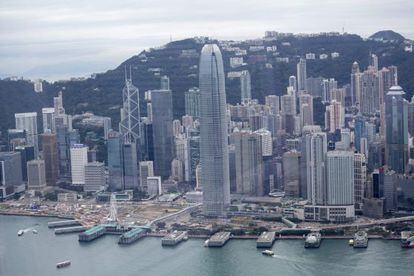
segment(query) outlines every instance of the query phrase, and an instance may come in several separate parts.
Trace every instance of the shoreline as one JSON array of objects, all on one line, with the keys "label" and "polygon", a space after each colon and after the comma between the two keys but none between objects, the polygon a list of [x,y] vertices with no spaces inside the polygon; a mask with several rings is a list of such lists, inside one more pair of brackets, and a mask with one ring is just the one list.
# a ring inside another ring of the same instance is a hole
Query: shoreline
[{"label": "shoreline", "polygon": [[49,218],[66,219],[76,219],[72,216],[65,216],[57,215],[41,214],[37,214],[33,213],[33,214],[20,213],[16,212],[8,212],[0,211],[0,215],[11,216],[17,216],[34,217],[40,217]]}]

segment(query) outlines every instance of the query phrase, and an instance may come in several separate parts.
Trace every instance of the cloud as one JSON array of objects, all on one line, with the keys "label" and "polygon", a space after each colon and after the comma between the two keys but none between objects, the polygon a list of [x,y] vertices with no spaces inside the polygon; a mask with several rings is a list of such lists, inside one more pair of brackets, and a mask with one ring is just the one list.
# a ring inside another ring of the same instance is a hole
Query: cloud
[{"label": "cloud", "polygon": [[83,1],[79,0],[65,1],[37,0],[36,2],[25,0],[2,0],[0,7],[0,75],[23,75],[31,77],[43,77],[53,72],[56,66],[63,72],[67,69],[66,75],[77,75],[110,69],[143,49],[168,42],[170,35],[175,39],[203,35],[213,37],[230,39],[253,38],[262,36],[265,30],[271,29],[286,32],[305,32],[340,31],[344,26],[346,31],[367,36],[381,29],[391,29],[413,38],[412,28],[414,21],[411,12],[414,8],[414,3],[410,1],[359,0],[337,1],[328,0],[312,1],[299,0],[293,1],[269,0],[248,1],[222,0],[199,1],[179,0],[104,1],[100,0]]}]

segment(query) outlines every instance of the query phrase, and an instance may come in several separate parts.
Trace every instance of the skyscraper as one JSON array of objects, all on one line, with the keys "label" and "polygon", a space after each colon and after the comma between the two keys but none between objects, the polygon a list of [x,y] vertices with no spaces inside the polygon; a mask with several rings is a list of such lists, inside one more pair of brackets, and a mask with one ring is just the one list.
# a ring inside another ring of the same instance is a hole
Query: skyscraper
[{"label": "skyscraper", "polygon": [[97,162],[90,162],[85,165],[85,179],[84,192],[96,192],[104,189],[106,183],[105,182],[105,168],[103,163]]},{"label": "skyscraper", "polygon": [[129,79],[125,74],[125,85],[122,91],[123,106],[121,110],[121,120],[119,124],[119,131],[123,137],[124,141],[138,141],[140,134],[140,119],[139,92],[138,88],[133,85],[131,75]]},{"label": "skyscraper", "polygon": [[306,89],[307,70],[306,67],[306,59],[301,58],[298,64],[297,65],[297,83],[298,81],[297,91],[307,90]]},{"label": "skyscraper", "polygon": [[309,134],[305,137],[306,141],[306,159],[307,181],[307,197],[312,205],[324,205],[326,202],[326,176],[325,161],[327,149],[327,140],[326,133],[319,132]]},{"label": "skyscraper", "polygon": [[200,116],[200,89],[196,87],[194,87],[189,89],[189,90],[185,92],[185,112],[186,114],[191,116],[194,118],[199,118]]},{"label": "skyscraper", "polygon": [[45,163],[46,178],[46,182],[48,186],[55,186],[58,173],[59,166],[58,161],[58,148],[57,143],[56,134],[48,133],[43,133],[42,136],[42,140],[43,156]]},{"label": "skyscraper", "polygon": [[292,87],[295,92],[299,91],[297,89],[297,78],[294,76],[290,76],[289,79],[289,87]]},{"label": "skyscraper", "polygon": [[372,115],[379,111],[380,111],[379,83],[378,78],[378,73],[374,69],[370,67],[370,68],[361,74],[361,90],[360,107],[360,111],[364,114],[368,114]]},{"label": "skyscraper", "polygon": [[358,210],[362,210],[362,206],[364,195],[365,197],[366,175],[367,171],[366,162],[366,158],[364,154],[360,153],[355,153],[354,156],[354,195],[355,209]]},{"label": "skyscraper", "polygon": [[199,82],[201,97],[200,153],[201,171],[201,177],[203,192],[203,202],[204,214],[208,216],[221,216],[225,215],[226,209],[230,203],[230,189],[229,170],[228,147],[228,136],[226,118],[226,102],[225,79],[222,56],[217,44],[206,44],[201,51],[200,64]]},{"label": "skyscraper", "polygon": [[251,98],[251,79],[249,71],[245,70],[241,72],[240,78],[241,96],[241,102],[248,102]]},{"label": "skyscraper", "polygon": [[359,64],[355,61],[352,66],[351,75],[351,100],[353,105],[354,105],[360,102],[360,92],[361,94],[360,87],[360,71]]},{"label": "skyscraper", "polygon": [[326,182],[327,186],[326,191],[326,205],[354,205],[354,156],[353,152],[349,151],[338,151],[336,150],[327,152],[326,161],[326,169],[327,175]]},{"label": "skyscraper", "polygon": [[174,147],[173,128],[172,124],[173,120],[172,101],[172,94],[171,90],[152,90],[151,92],[152,114],[153,112],[152,119],[153,140],[154,150],[154,171],[155,175],[160,176],[164,179],[169,178],[171,171],[171,162],[173,159]]},{"label": "skyscraper", "polygon": [[21,156],[19,152],[0,152],[0,199],[5,199],[12,195],[18,187],[22,186],[23,183],[22,178],[21,160]]},{"label": "skyscraper", "polygon": [[75,185],[84,185],[85,183],[85,166],[88,162],[88,161],[87,157],[88,147],[82,144],[76,144],[71,147],[70,151],[71,161],[71,166],[72,184]]},{"label": "skyscraper", "polygon": [[107,148],[108,154],[107,153],[108,163],[108,175],[109,173],[108,182],[109,188],[111,191],[122,190],[124,186],[123,171],[124,171],[123,162],[122,138],[118,132],[114,131],[110,131],[108,134]]},{"label": "skyscraper", "polygon": [[29,113],[16,113],[15,116],[16,129],[22,130],[26,131],[26,140],[27,145],[29,145],[34,146],[35,156],[37,159],[39,150],[38,145],[38,138],[37,117],[37,113],[35,112],[31,112]]},{"label": "skyscraper", "polygon": [[42,108],[42,116],[43,132],[45,132],[48,130],[52,132],[54,132],[54,121],[55,109],[53,108]]},{"label": "skyscraper", "polygon": [[28,162],[27,161],[28,189],[35,189],[44,188],[46,185],[45,167],[45,163],[44,160],[38,159],[36,160],[32,160]]},{"label": "skyscraper", "polygon": [[408,161],[408,103],[404,98],[405,93],[400,86],[392,86],[386,96],[385,104],[386,124],[386,164],[393,170],[398,173],[404,173],[406,169]]}]

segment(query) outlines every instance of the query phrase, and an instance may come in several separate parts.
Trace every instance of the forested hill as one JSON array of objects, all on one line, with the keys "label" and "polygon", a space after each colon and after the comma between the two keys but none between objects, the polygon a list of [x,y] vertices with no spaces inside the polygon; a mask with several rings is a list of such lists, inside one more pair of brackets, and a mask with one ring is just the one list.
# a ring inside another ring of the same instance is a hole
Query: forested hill
[{"label": "forested hill", "polygon": [[[87,79],[51,83],[43,82],[44,92],[39,94],[35,93],[31,82],[4,80],[0,80],[0,131],[14,127],[14,113],[37,111],[41,118],[41,108],[52,106],[54,96],[61,90],[63,91],[64,106],[68,114],[72,114],[90,111],[98,115],[112,116],[114,127],[118,124],[125,68],[131,67],[133,83],[140,89],[142,116],[146,115],[146,106],[144,100],[144,91],[159,88],[160,76],[168,74],[173,94],[174,116],[178,117],[184,114],[184,92],[191,87],[198,85],[198,70],[199,54],[205,39],[186,39],[172,42],[164,46],[144,51],[130,58],[114,69]],[[336,78],[341,86],[348,83],[352,62],[358,61],[362,70],[367,67],[370,51],[379,57],[380,66],[397,65],[400,84],[407,93],[407,99],[414,94],[414,54],[404,51],[405,44],[401,41],[380,41],[371,39],[365,40],[356,35],[346,34],[344,35],[322,35],[310,37],[296,36],[287,36],[273,40],[254,40],[234,42],[221,42],[226,73],[248,69],[252,78],[252,96],[262,102],[265,96],[274,93],[280,95],[285,93],[289,75],[296,75],[296,62],[307,53],[315,53],[316,59],[307,61],[307,75],[315,77]],[[240,102],[240,92],[239,80],[226,78],[227,100],[230,104]],[[236,68],[230,68],[230,58],[236,54],[231,47],[239,47],[248,53],[242,58],[249,64]],[[276,52],[266,51],[266,47],[277,46]],[[319,54],[327,54],[328,58],[323,60],[319,59]],[[340,53],[338,58],[330,58],[334,52]],[[289,63],[281,62],[280,58],[289,58]],[[260,46],[265,46],[263,51]]]}]

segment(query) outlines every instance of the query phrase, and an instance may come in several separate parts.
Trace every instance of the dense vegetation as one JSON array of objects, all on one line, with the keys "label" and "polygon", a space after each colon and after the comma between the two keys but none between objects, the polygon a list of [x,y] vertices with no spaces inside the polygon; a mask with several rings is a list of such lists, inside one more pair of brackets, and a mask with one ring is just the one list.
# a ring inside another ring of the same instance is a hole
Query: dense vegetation
[{"label": "dense vegetation", "polygon": [[[111,116],[114,128],[119,120],[119,109],[122,103],[121,99],[125,73],[125,68],[131,67],[133,82],[140,90],[141,100],[141,112],[144,117],[146,113],[146,105],[144,101],[144,91],[152,89],[158,89],[161,75],[168,75],[173,93],[174,116],[178,117],[184,114],[184,92],[191,87],[198,85],[198,56],[186,57],[181,56],[181,50],[195,49],[199,54],[202,44],[192,39],[170,42],[164,47],[143,52],[130,58],[114,69],[82,81],[72,81],[49,83],[43,82],[44,92],[40,94],[35,94],[32,83],[25,81],[0,80],[0,130],[5,130],[14,127],[14,113],[35,111],[39,112],[39,123],[41,115],[40,111],[42,107],[52,106],[53,98],[60,90],[64,91],[64,106],[68,114],[80,113],[90,111],[98,115]],[[263,103],[265,95],[274,94],[280,95],[285,93],[289,75],[296,75],[296,64],[299,58],[310,52],[317,54],[337,52],[341,55],[335,59],[329,58],[325,60],[308,60],[308,76],[332,78],[336,78],[341,86],[348,83],[352,62],[358,61],[362,70],[367,67],[370,52],[377,54],[380,62],[380,66],[398,65],[400,84],[407,93],[407,99],[412,97],[414,90],[414,54],[404,52],[404,46],[402,42],[385,43],[372,40],[364,40],[356,35],[343,35],[341,36],[290,37],[275,41],[265,41],[264,46],[277,45],[280,57],[289,57],[289,63],[278,63],[274,55],[265,51],[249,52],[245,60],[250,62],[247,68],[240,67],[236,69],[230,68],[229,58],[234,53],[223,51],[226,72],[247,69],[252,73],[252,95]],[[238,79],[231,79],[226,78],[227,99],[229,103],[236,103],[240,101],[240,85]],[[238,42],[233,45],[247,50],[252,43],[246,42]],[[160,75],[152,73],[149,68],[160,68]],[[254,59],[258,56],[264,56],[264,60]],[[282,42],[289,42],[290,46],[282,45]]]}]

